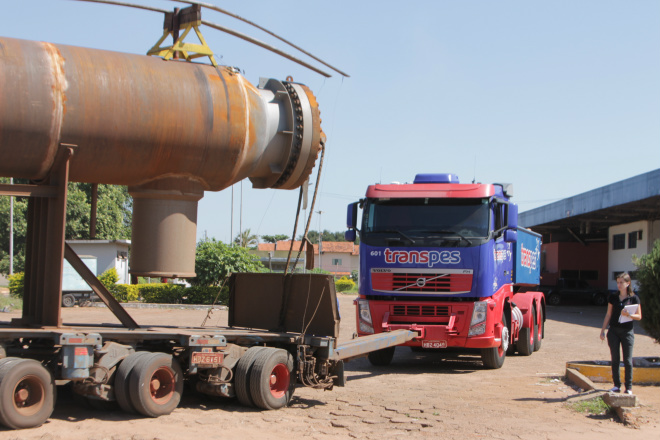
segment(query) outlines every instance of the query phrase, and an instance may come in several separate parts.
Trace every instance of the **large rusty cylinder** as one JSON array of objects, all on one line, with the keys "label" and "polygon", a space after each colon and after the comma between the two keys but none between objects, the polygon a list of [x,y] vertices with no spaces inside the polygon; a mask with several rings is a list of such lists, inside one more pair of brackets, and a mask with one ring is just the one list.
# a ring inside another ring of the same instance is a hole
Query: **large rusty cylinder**
[{"label": "large rusty cylinder", "polygon": [[0,37],[0,176],[41,180],[48,176],[61,143],[77,145],[69,164],[70,181],[126,185],[134,198],[131,274],[144,276],[194,277],[197,203],[205,191],[219,191],[248,177],[256,188],[294,189],[302,185],[312,171],[324,136],[317,101],[306,85],[263,79],[256,88],[233,68],[211,66],[122,53]]},{"label": "large rusty cylinder", "polygon": [[43,179],[50,169],[60,143],[79,145],[69,167],[71,181],[125,185],[139,185],[167,176],[179,176],[197,180],[204,190],[218,191],[248,177],[256,188],[296,189],[305,181],[314,165],[322,136],[318,106],[310,90],[306,86],[271,80],[263,81],[257,89],[232,68],[211,66],[177,61],[165,61],[159,58],[0,37],[0,175],[18,178]]}]

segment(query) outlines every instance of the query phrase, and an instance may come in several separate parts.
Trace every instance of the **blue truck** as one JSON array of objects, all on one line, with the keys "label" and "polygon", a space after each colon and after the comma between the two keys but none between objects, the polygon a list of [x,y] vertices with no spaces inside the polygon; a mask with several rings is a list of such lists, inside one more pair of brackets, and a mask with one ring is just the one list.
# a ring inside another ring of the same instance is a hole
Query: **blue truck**
[{"label": "blue truck", "polygon": [[[450,348],[478,349],[484,366],[491,369],[501,368],[507,354],[530,355],[540,348],[544,336],[545,302],[543,293],[531,290],[540,282],[541,235],[518,226],[518,207],[511,200],[513,189],[511,184],[461,184],[455,174],[418,174],[412,183],[371,185],[367,189],[365,198],[348,206],[346,239],[353,242],[360,233],[360,262],[359,295],[356,301],[357,333],[359,337],[402,329],[416,331],[418,336],[404,344],[415,349],[441,350]],[[369,361],[375,365],[388,365],[393,358],[395,346],[369,353]],[[362,209],[361,227],[357,225],[358,208]]]}]

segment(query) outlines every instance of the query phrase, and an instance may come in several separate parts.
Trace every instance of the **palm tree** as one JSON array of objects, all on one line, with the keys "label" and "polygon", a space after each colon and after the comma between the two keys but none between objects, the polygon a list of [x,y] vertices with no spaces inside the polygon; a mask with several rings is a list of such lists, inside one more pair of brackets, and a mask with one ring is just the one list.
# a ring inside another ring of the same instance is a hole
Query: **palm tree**
[{"label": "palm tree", "polygon": [[252,234],[250,229],[246,229],[237,235],[234,240],[234,244],[235,244],[241,247],[248,248],[253,248],[257,246],[259,242],[258,236],[256,234]]}]

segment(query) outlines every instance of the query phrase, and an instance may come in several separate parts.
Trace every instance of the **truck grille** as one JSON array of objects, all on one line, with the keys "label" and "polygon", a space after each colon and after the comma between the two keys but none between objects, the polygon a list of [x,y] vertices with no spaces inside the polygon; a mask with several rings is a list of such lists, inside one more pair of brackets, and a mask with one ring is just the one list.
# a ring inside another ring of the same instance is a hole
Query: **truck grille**
[{"label": "truck grille", "polygon": [[391,316],[409,316],[432,317],[444,317],[449,316],[449,306],[420,305],[393,305],[391,308]]},{"label": "truck grille", "polygon": [[372,271],[371,275],[372,287],[374,291],[397,293],[404,292],[427,293],[440,293],[451,294],[468,293],[471,289],[473,275],[471,270],[458,270],[439,272],[416,271],[414,272],[399,272],[393,269],[386,272]]}]

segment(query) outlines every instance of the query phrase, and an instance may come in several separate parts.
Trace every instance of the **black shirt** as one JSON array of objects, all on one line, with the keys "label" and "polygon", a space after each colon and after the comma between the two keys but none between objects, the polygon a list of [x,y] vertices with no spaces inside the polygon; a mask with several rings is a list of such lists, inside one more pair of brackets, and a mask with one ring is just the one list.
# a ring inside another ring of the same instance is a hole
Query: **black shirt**
[{"label": "black shirt", "polygon": [[626,297],[623,301],[620,300],[618,292],[611,294],[608,298],[608,303],[612,305],[612,314],[609,322],[610,327],[615,327],[630,330],[632,330],[634,321],[619,323],[619,319],[621,312],[626,305],[641,304],[638,296],[636,295]]}]

